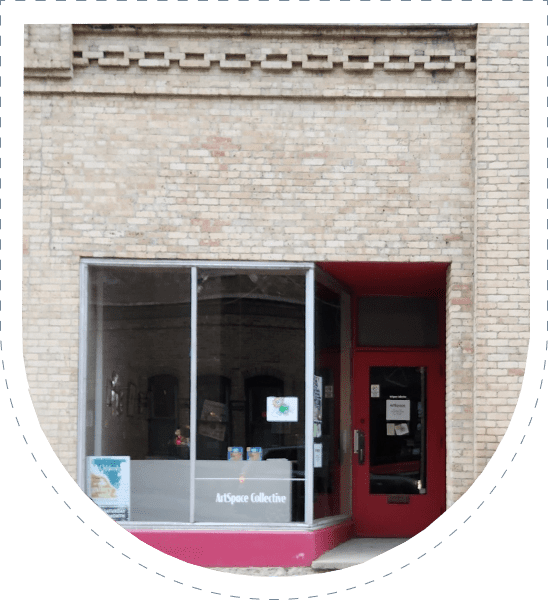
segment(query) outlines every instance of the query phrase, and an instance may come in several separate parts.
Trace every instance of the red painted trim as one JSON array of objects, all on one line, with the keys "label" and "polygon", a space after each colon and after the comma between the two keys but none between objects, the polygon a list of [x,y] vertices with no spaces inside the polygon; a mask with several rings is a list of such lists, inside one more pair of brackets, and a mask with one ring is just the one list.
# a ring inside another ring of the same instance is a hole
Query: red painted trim
[{"label": "red painted trim", "polygon": [[348,290],[357,295],[387,295],[444,297],[446,286],[446,273],[450,263],[424,262],[395,262],[368,261],[364,262],[322,262],[316,263],[320,268],[334,277]]},{"label": "red painted trim", "polygon": [[[367,400],[353,404],[353,428],[365,430],[367,439],[369,430],[369,370],[371,366],[424,366],[428,369],[426,382],[427,390],[427,410],[426,469],[427,477],[426,494],[418,494],[410,495],[410,502],[406,504],[387,504],[387,494],[374,494],[370,492],[369,485],[370,474],[368,461],[363,465],[358,465],[357,455],[353,455],[353,516],[356,534],[361,537],[412,537],[427,527],[439,516],[445,507],[446,491],[445,466],[446,462],[445,449],[445,379],[443,374],[444,356],[443,350],[430,350],[421,352],[396,352],[380,354],[365,352],[356,352],[354,356],[356,371],[353,381],[354,393]],[[366,457],[370,450],[366,438]]]},{"label": "red painted trim", "polygon": [[[364,262],[330,262],[317,264],[341,283],[351,295],[351,324],[352,338],[351,375],[352,428],[368,432],[369,426],[368,402],[362,403],[363,398],[369,395],[369,367],[375,364],[379,366],[401,362],[402,366],[420,366],[427,359],[430,374],[427,379],[428,412],[427,417],[427,493],[411,497],[409,505],[387,505],[387,495],[369,493],[369,465],[360,467],[357,463],[357,456],[352,453],[353,477],[352,491],[353,513],[356,534],[365,537],[410,537],[423,529],[444,511],[446,498],[445,449],[445,401],[446,303],[446,279],[449,263],[368,261]],[[360,296],[376,296],[429,297],[438,299],[439,338],[437,346],[429,348],[419,347],[400,348],[390,347],[358,347],[358,325],[359,301]]]},{"label": "red painted trim", "polygon": [[129,532],[148,545],[176,558],[194,565],[205,567],[287,567],[308,566],[322,554],[352,537],[352,522],[350,521],[315,531],[219,531],[179,530],[175,531],[145,530],[133,530]]}]

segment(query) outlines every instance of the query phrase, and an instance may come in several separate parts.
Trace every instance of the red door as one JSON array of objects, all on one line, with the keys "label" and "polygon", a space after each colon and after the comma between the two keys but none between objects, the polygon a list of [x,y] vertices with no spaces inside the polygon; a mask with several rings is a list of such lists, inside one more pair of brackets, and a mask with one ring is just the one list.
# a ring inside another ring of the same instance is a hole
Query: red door
[{"label": "red door", "polygon": [[353,380],[353,427],[354,433],[353,472],[353,513],[357,537],[411,537],[427,527],[445,510],[445,396],[443,352],[430,350],[390,351],[356,351],[354,353]]}]

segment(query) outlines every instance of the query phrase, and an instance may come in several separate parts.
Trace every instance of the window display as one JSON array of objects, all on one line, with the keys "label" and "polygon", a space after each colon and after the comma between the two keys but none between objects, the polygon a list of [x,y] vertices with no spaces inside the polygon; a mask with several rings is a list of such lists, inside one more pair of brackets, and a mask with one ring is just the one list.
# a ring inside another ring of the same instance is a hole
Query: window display
[{"label": "window display", "polygon": [[126,457],[130,482],[129,503],[125,520],[144,523],[305,523],[307,455],[306,344],[307,276],[311,265],[286,268],[177,265],[90,261],[84,269],[87,289],[86,317],[85,386],[80,395],[85,416],[85,458]]},{"label": "window display", "polygon": [[[290,270],[232,269],[204,269],[198,269],[198,292],[197,313],[198,423],[196,475],[196,497],[201,499],[196,517],[206,522],[295,522],[304,521],[305,421],[304,401],[305,385],[305,273]],[[261,509],[261,501],[245,505],[226,504],[208,508],[208,498],[227,493],[245,495],[262,494],[266,498],[276,494],[287,499],[275,511],[267,501],[268,510]],[[227,461],[228,447],[246,447],[246,462]]]},{"label": "window display", "polygon": [[167,521],[190,522],[190,472],[175,461],[188,461],[190,428],[189,393],[190,343],[190,269],[117,266],[90,266],[88,280],[87,339],[87,369],[85,396],[86,422],[85,450],[88,457],[128,456],[131,485],[131,521]]}]

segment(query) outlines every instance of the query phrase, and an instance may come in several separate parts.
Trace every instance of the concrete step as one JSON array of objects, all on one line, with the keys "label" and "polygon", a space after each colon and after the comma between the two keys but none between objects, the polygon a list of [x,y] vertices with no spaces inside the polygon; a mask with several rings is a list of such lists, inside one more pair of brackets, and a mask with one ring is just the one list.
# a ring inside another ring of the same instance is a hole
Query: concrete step
[{"label": "concrete step", "polygon": [[317,558],[311,565],[314,570],[332,570],[341,569],[360,564],[377,556],[407,541],[410,538],[355,538],[341,544]]}]

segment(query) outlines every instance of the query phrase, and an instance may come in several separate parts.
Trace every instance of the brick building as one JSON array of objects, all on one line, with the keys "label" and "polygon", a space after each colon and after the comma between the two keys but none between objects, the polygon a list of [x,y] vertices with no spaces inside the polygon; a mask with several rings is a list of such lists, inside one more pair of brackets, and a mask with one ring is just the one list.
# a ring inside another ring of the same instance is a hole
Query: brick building
[{"label": "brick building", "polygon": [[[486,465],[506,429],[521,387],[528,339],[528,29],[522,24],[361,26],[31,25],[25,27],[24,334],[26,368],[33,402],[43,429],[65,467],[94,499],[141,539],[189,562],[210,566],[308,565],[320,552],[351,536],[400,537],[418,533],[464,493]],[[113,500],[117,481],[104,465],[128,467],[130,487],[118,505]],[[236,558],[227,552],[245,545]]]}]

